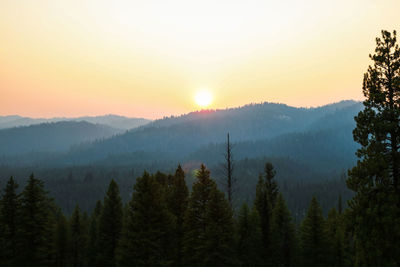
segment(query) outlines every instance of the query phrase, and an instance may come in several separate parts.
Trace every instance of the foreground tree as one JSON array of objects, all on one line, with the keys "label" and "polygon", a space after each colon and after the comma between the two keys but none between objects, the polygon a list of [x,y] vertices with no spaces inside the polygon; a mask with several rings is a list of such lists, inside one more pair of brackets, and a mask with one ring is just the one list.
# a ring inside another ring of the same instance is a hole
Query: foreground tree
[{"label": "foreground tree", "polygon": [[237,256],[239,261],[239,265],[243,267],[251,267],[264,266],[262,259],[262,255],[264,251],[262,249],[262,243],[261,234],[260,221],[258,213],[255,209],[250,210],[247,204],[244,204],[239,211],[237,225]]},{"label": "foreground tree", "polygon": [[85,266],[86,262],[86,252],[85,254],[87,243],[87,239],[85,223],[79,207],[77,204],[72,215],[70,223],[71,233],[71,260],[72,264],[76,267]]},{"label": "foreground tree", "polygon": [[400,144],[400,50],[396,38],[396,32],[392,33],[382,30],[382,38],[377,38],[375,54],[369,56],[374,63],[364,76],[363,91],[365,97],[364,108],[355,118],[357,125],[353,132],[354,140],[362,146],[357,152],[359,159],[356,166],[350,171],[347,186],[357,193],[350,203],[352,223],[354,227],[356,252],[356,265],[381,266],[393,266],[400,261],[400,205],[400,157],[399,152]]},{"label": "foreground tree", "polygon": [[270,235],[271,227],[271,221],[272,211],[274,208],[278,194],[278,187],[276,182],[274,178],[276,173],[271,163],[266,163],[265,168],[265,173],[263,177],[260,173],[258,182],[256,188],[256,195],[254,204],[259,214],[263,239],[262,237],[264,247],[268,250],[270,245],[271,239]]},{"label": "foreground tree", "polygon": [[293,223],[288,209],[282,194],[279,194],[275,207],[272,214],[271,225],[271,249],[270,249],[272,256],[273,266],[283,266],[287,267],[292,266],[296,266],[296,246],[295,227]]},{"label": "foreground tree", "polygon": [[218,190],[216,184],[210,177],[210,173],[203,164],[200,169],[196,174],[197,180],[194,184],[189,200],[189,204],[186,212],[184,228],[185,231],[184,242],[185,266],[231,266],[234,258],[233,247],[233,233],[234,235],[232,212],[229,204],[225,198],[223,193]]},{"label": "foreground tree", "polygon": [[95,208],[91,216],[89,224],[88,240],[87,255],[87,262],[89,266],[98,266],[98,259],[97,255],[98,247],[98,240],[99,232],[98,234],[99,222],[99,218],[102,212],[103,206],[102,207],[102,203],[99,199],[96,204]]},{"label": "foreground tree", "polygon": [[4,194],[0,200],[0,233],[3,245],[1,247],[0,258],[1,256],[0,262],[2,266],[13,266],[16,264],[17,252],[17,242],[18,220],[18,213],[20,206],[20,202],[19,197],[16,192],[18,185],[11,176],[8,181],[4,190]]},{"label": "foreground tree", "polygon": [[171,233],[174,228],[174,222],[173,217],[167,208],[163,194],[164,191],[154,177],[145,172],[142,177],[137,179],[132,197],[132,199],[129,204],[117,252],[119,266],[167,266],[171,264],[170,245]]},{"label": "foreground tree", "polygon": [[183,243],[184,231],[183,227],[184,221],[184,217],[187,209],[189,192],[185,180],[185,175],[183,170],[180,164],[176,170],[175,175],[171,177],[171,183],[167,198],[169,210],[175,218],[175,222],[176,221],[173,239],[173,245],[174,249],[173,256],[174,266],[183,266]]},{"label": "foreground tree", "polygon": [[115,266],[116,263],[115,258],[115,251],[119,240],[122,227],[122,203],[120,195],[118,186],[114,180],[111,180],[109,185],[108,190],[104,199],[104,206],[101,213],[99,220],[98,245],[98,256],[99,260],[97,266]]},{"label": "foreground tree", "polygon": [[326,224],[322,214],[322,210],[314,196],[311,201],[310,205],[305,218],[300,228],[300,240],[302,261],[304,266],[326,266],[328,263],[328,244],[326,228]]},{"label": "foreground tree", "polygon": [[44,185],[43,181],[36,179],[32,173],[21,196],[20,221],[18,229],[18,258],[19,262],[17,266],[53,266],[53,251],[52,247],[53,243],[54,225],[54,218],[55,208],[52,200],[48,197],[47,193],[44,189]]},{"label": "foreground tree", "polygon": [[71,252],[70,241],[70,234],[67,220],[60,210],[56,213],[56,224],[54,242],[55,264],[55,266],[60,267],[68,266],[70,261]]},{"label": "foreground tree", "polygon": [[330,266],[351,266],[347,255],[349,250],[348,245],[346,242],[346,236],[344,223],[343,216],[337,212],[334,207],[329,213],[326,221],[327,223],[327,232],[329,243],[329,254]]}]

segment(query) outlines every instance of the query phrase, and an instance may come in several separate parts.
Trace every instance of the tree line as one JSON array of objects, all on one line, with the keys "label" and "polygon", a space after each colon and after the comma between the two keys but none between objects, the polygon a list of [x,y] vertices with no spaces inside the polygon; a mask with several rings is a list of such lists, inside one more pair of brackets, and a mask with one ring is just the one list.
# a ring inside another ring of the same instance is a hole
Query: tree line
[{"label": "tree line", "polygon": [[124,205],[121,199],[117,183],[112,179],[104,199],[97,202],[96,207],[91,214],[81,211],[78,204],[71,216],[65,216],[45,191],[43,181],[31,175],[21,194],[17,193],[18,185],[11,176],[4,189],[0,202],[1,266],[216,266],[298,266],[301,261],[306,266],[350,266],[352,259],[351,255],[344,252],[351,246],[349,235],[345,227],[345,219],[341,210],[332,209],[327,218],[323,216],[317,200],[313,198],[305,218],[299,227],[293,223],[290,213],[274,178],[275,174],[272,164],[266,163],[264,174],[260,175],[255,194],[255,201],[251,205],[245,204],[234,214],[228,200],[211,177],[208,169],[202,164],[196,175],[196,180],[190,193],[186,185],[184,172],[179,165],[174,174],[166,174],[159,172],[152,174],[146,172],[136,180],[130,201]]}]

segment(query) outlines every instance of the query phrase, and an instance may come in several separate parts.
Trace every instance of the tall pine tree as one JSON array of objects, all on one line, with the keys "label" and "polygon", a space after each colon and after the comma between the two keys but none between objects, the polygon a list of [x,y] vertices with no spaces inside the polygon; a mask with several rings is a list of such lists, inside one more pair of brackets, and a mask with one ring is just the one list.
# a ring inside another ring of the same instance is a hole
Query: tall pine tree
[{"label": "tall pine tree", "polygon": [[60,209],[56,215],[56,224],[54,242],[55,264],[58,267],[62,267],[69,266],[70,258],[71,254],[70,253],[70,235],[68,221],[62,213]]},{"label": "tall pine tree", "polygon": [[172,262],[170,252],[171,250],[170,243],[172,232],[174,228],[174,222],[172,214],[168,210],[165,201],[164,191],[161,187],[160,183],[152,176],[145,172],[142,177],[137,179],[132,196],[124,222],[122,233],[117,252],[119,265],[124,266],[169,266]]},{"label": "tall pine tree", "polygon": [[184,240],[185,266],[231,266],[234,255],[233,250],[233,233],[234,235],[232,212],[229,204],[225,198],[223,193],[218,190],[216,184],[210,177],[210,173],[203,164],[196,175],[197,180],[194,184],[192,190],[189,200],[189,204],[186,212],[184,225],[185,233]]},{"label": "tall pine tree", "polygon": [[396,39],[396,32],[392,33],[382,30],[382,38],[376,38],[375,54],[369,56],[373,61],[373,66],[370,66],[364,75],[363,86],[363,92],[366,99],[363,103],[365,108],[355,117],[357,125],[353,132],[354,140],[362,146],[357,152],[359,159],[356,166],[350,171],[347,186],[357,194],[349,203],[352,214],[355,235],[356,257],[356,264],[370,266],[394,266],[400,262],[400,208],[400,89],[400,49]]},{"label": "tall pine tree", "polygon": [[115,255],[115,251],[119,240],[122,227],[122,203],[120,195],[118,186],[114,180],[111,180],[109,185],[108,190],[104,199],[104,206],[101,213],[99,221],[98,244],[98,266],[107,266],[111,267],[116,265]]},{"label": "tall pine tree", "polygon": [[296,252],[297,248],[296,245],[295,227],[292,221],[292,219],[282,194],[279,194],[276,203],[275,207],[272,214],[271,225],[271,246],[270,250],[272,255],[273,266],[283,266],[287,267],[292,266],[296,266]]},{"label": "tall pine tree", "polygon": [[304,219],[300,228],[300,240],[302,261],[305,266],[326,266],[328,263],[328,243],[326,227],[326,223],[324,217],[323,217],[321,208],[318,203],[314,196],[312,199],[305,218]]},{"label": "tall pine tree", "polygon": [[174,266],[182,266],[183,262],[183,240],[184,232],[183,228],[184,218],[188,203],[188,199],[189,193],[185,180],[185,175],[183,170],[180,165],[176,170],[175,175],[171,178],[172,180],[168,194],[167,198],[169,211],[174,215],[176,223],[175,225],[176,227],[174,233],[173,241],[174,253]]},{"label": "tall pine tree", "polygon": [[35,178],[33,174],[29,177],[28,182],[21,195],[21,206],[19,215],[18,238],[18,262],[18,266],[53,266],[53,261],[54,257],[52,248],[54,243],[53,244],[55,222],[54,218],[55,210],[54,204],[44,189],[44,182]]},{"label": "tall pine tree", "polygon": [[99,229],[98,231],[99,225],[99,218],[103,208],[102,203],[99,199],[96,204],[95,208],[90,218],[89,227],[88,238],[87,257],[87,261],[89,266],[95,266],[99,265],[98,262],[97,252],[98,250],[98,241]]},{"label": "tall pine tree", "polygon": [[16,191],[19,186],[11,176],[8,181],[4,190],[4,194],[0,200],[0,227],[2,232],[3,246],[1,247],[0,258],[1,256],[0,262],[4,266],[15,266],[17,262],[16,260],[18,256],[17,249],[17,242],[18,220],[18,212],[20,208],[20,201],[19,196]]},{"label": "tall pine tree", "polygon": [[270,235],[271,221],[272,211],[275,205],[278,194],[278,187],[276,182],[274,178],[276,173],[275,172],[272,163],[266,163],[265,168],[265,172],[264,177],[260,174],[258,182],[256,188],[256,195],[254,204],[260,216],[260,220],[263,238],[263,243],[264,247],[268,250],[270,245],[271,239]]},{"label": "tall pine tree", "polygon": [[264,266],[262,258],[262,254],[265,252],[261,249],[262,247],[262,237],[260,225],[260,219],[258,213],[255,209],[249,209],[248,204],[243,204],[239,212],[237,222],[237,255],[239,262],[239,266],[246,267],[251,267]]},{"label": "tall pine tree", "polygon": [[77,204],[73,213],[70,221],[71,235],[71,262],[74,267],[79,267],[86,266],[86,252],[85,254],[87,243],[87,237],[84,220],[79,207]]}]

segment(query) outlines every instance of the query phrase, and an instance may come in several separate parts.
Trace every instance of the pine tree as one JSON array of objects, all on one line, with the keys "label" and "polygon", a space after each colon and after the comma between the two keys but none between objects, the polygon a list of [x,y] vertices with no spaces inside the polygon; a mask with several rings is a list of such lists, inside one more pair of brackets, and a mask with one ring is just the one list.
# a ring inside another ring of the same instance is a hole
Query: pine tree
[{"label": "pine tree", "polygon": [[18,185],[11,176],[6,185],[3,196],[0,200],[0,217],[1,237],[3,240],[3,245],[1,248],[0,257],[1,255],[0,263],[4,266],[12,266],[16,265],[16,258],[18,257],[17,248],[17,241],[18,219],[18,212],[20,208],[20,197],[16,192]]},{"label": "pine tree", "polygon": [[59,212],[58,210],[56,217],[56,224],[54,242],[55,242],[54,246],[55,250],[55,266],[59,267],[63,267],[68,266],[70,258],[70,240],[69,236],[70,236],[69,228],[67,220],[60,210]]},{"label": "pine tree", "polygon": [[292,266],[296,266],[296,244],[295,227],[293,223],[292,224],[292,219],[282,194],[279,194],[275,207],[272,214],[271,225],[271,250],[273,261],[273,266],[283,266],[287,267]]},{"label": "pine tree", "polygon": [[54,218],[55,208],[54,204],[47,194],[48,194],[44,189],[44,185],[43,181],[36,179],[32,173],[27,184],[22,193],[21,198],[21,205],[19,217],[18,236],[18,266],[53,266],[53,251],[52,246],[54,243],[54,232],[55,222]]},{"label": "pine tree", "polygon": [[266,163],[265,168],[265,176],[260,175],[256,188],[256,195],[254,204],[260,216],[260,220],[263,238],[263,243],[264,247],[268,250],[270,245],[271,240],[270,233],[272,211],[275,205],[278,194],[278,187],[276,181],[274,180],[275,172],[272,163]]},{"label": "pine tree", "polygon": [[185,266],[229,266],[232,264],[233,252],[233,243],[231,238],[233,237],[233,225],[232,212],[228,203],[221,192],[217,188],[216,184],[210,177],[210,173],[203,164],[196,175],[197,181],[193,184],[192,192],[189,198],[189,202],[185,217],[184,227],[185,231],[184,242]]},{"label": "pine tree", "polygon": [[176,228],[174,232],[174,236],[173,240],[174,244],[174,266],[182,266],[183,256],[183,238],[184,232],[183,228],[184,218],[188,203],[188,198],[189,192],[185,180],[185,175],[183,170],[179,164],[175,174],[172,178],[171,187],[167,196],[168,206],[169,211],[174,215],[176,223]]},{"label": "pine tree", "polygon": [[332,208],[329,213],[326,221],[328,238],[329,244],[330,253],[329,254],[330,266],[340,267],[343,266],[348,266],[349,262],[346,258],[346,244],[344,224],[342,216],[337,212],[335,208]]},{"label": "pine tree", "polygon": [[252,267],[263,266],[262,256],[263,250],[261,249],[262,245],[262,238],[260,224],[260,219],[258,213],[255,209],[250,210],[246,202],[241,208],[238,215],[237,236],[237,253],[240,266],[245,267]]},{"label": "pine tree", "polygon": [[205,237],[206,239],[205,248],[207,252],[204,256],[202,266],[216,266],[220,267],[225,266],[231,266],[235,264],[234,238],[234,223],[232,210],[228,201],[225,197],[224,193],[215,188],[215,189],[211,191],[206,208],[206,228]]},{"label": "pine tree", "polygon": [[87,258],[88,266],[98,266],[97,260],[98,260],[97,254],[98,248],[98,230],[99,218],[103,208],[102,205],[101,201],[97,201],[95,208],[91,216],[89,224],[89,231],[88,235],[89,235],[88,239]]},{"label": "pine tree", "polygon": [[369,67],[367,73],[364,74],[363,87],[363,92],[366,99],[363,103],[365,108],[355,117],[356,127],[353,132],[354,140],[362,146],[357,152],[359,159],[356,166],[350,171],[347,186],[357,194],[349,203],[355,234],[356,258],[356,264],[370,266],[394,266],[400,262],[400,208],[400,126],[400,49],[396,39],[396,32],[392,33],[382,30],[382,38],[377,38],[375,54],[369,56],[375,65]]},{"label": "pine tree", "polygon": [[71,232],[71,262],[74,267],[78,267],[85,266],[85,261],[86,257],[85,250],[86,252],[87,239],[84,222],[82,216],[79,206],[77,205],[75,208],[71,218],[70,224]]},{"label": "pine tree", "polygon": [[111,267],[116,265],[115,255],[115,251],[119,240],[122,227],[122,203],[120,195],[118,186],[114,180],[111,180],[107,193],[104,199],[104,206],[101,213],[99,221],[98,248],[98,253],[99,257],[98,266],[109,266]]},{"label": "pine tree", "polygon": [[321,208],[318,203],[314,196],[312,199],[305,218],[302,223],[300,230],[300,235],[301,249],[302,259],[304,266],[326,266],[328,262],[327,256],[328,254],[328,244],[325,221],[323,217]]},{"label": "pine tree", "polygon": [[174,222],[172,214],[168,211],[163,194],[163,190],[155,178],[145,172],[142,177],[137,179],[124,223],[120,241],[117,253],[119,266],[167,266],[171,264],[170,253],[170,239],[174,226]]}]

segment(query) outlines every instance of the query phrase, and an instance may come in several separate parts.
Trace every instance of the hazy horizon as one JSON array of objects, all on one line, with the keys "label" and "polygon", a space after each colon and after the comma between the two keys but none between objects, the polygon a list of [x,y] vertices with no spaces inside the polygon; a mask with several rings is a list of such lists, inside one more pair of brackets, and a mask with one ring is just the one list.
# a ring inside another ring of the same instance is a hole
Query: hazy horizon
[{"label": "hazy horizon", "polygon": [[243,107],[248,105],[269,103],[272,104],[279,104],[286,105],[291,107],[300,108],[316,108],[330,105],[335,104],[346,101],[362,102],[362,100],[350,99],[344,99],[337,101],[328,103],[320,105],[310,106],[299,106],[289,105],[285,103],[265,101],[254,103],[248,103],[243,105],[221,108],[209,108],[192,110],[185,113],[179,114],[167,114],[160,117],[154,118],[150,118],[134,116],[128,116],[121,114],[111,113],[97,114],[91,115],[83,114],[75,116],[47,116],[49,117],[39,116],[37,117],[33,116],[17,114],[0,114],[0,117],[15,116],[19,116],[24,118],[41,119],[73,119],[87,117],[98,117],[115,116],[119,116],[128,118],[143,119],[152,121],[160,119],[167,117],[176,116],[182,116],[191,113],[195,112],[210,111],[216,111],[225,110]]},{"label": "hazy horizon", "polygon": [[[218,109],[260,102],[264,100],[283,103],[293,106],[317,106],[345,99],[362,100],[361,90],[363,74],[371,63],[367,55],[374,51],[376,37],[382,29],[392,31],[400,28],[398,13],[400,1],[380,1],[368,0],[344,1],[293,0],[284,2],[262,1],[206,1],[198,2],[177,0],[164,2],[150,1],[116,1],[112,5],[105,1],[7,1],[0,2],[0,32],[2,39],[0,46],[0,87],[2,96],[0,100],[0,114],[20,114],[31,117],[50,117],[106,114],[110,113],[155,119],[168,115],[180,115],[200,108],[198,104],[207,102],[207,108]],[[206,90],[210,95],[209,99],[195,100],[197,93]]]}]

